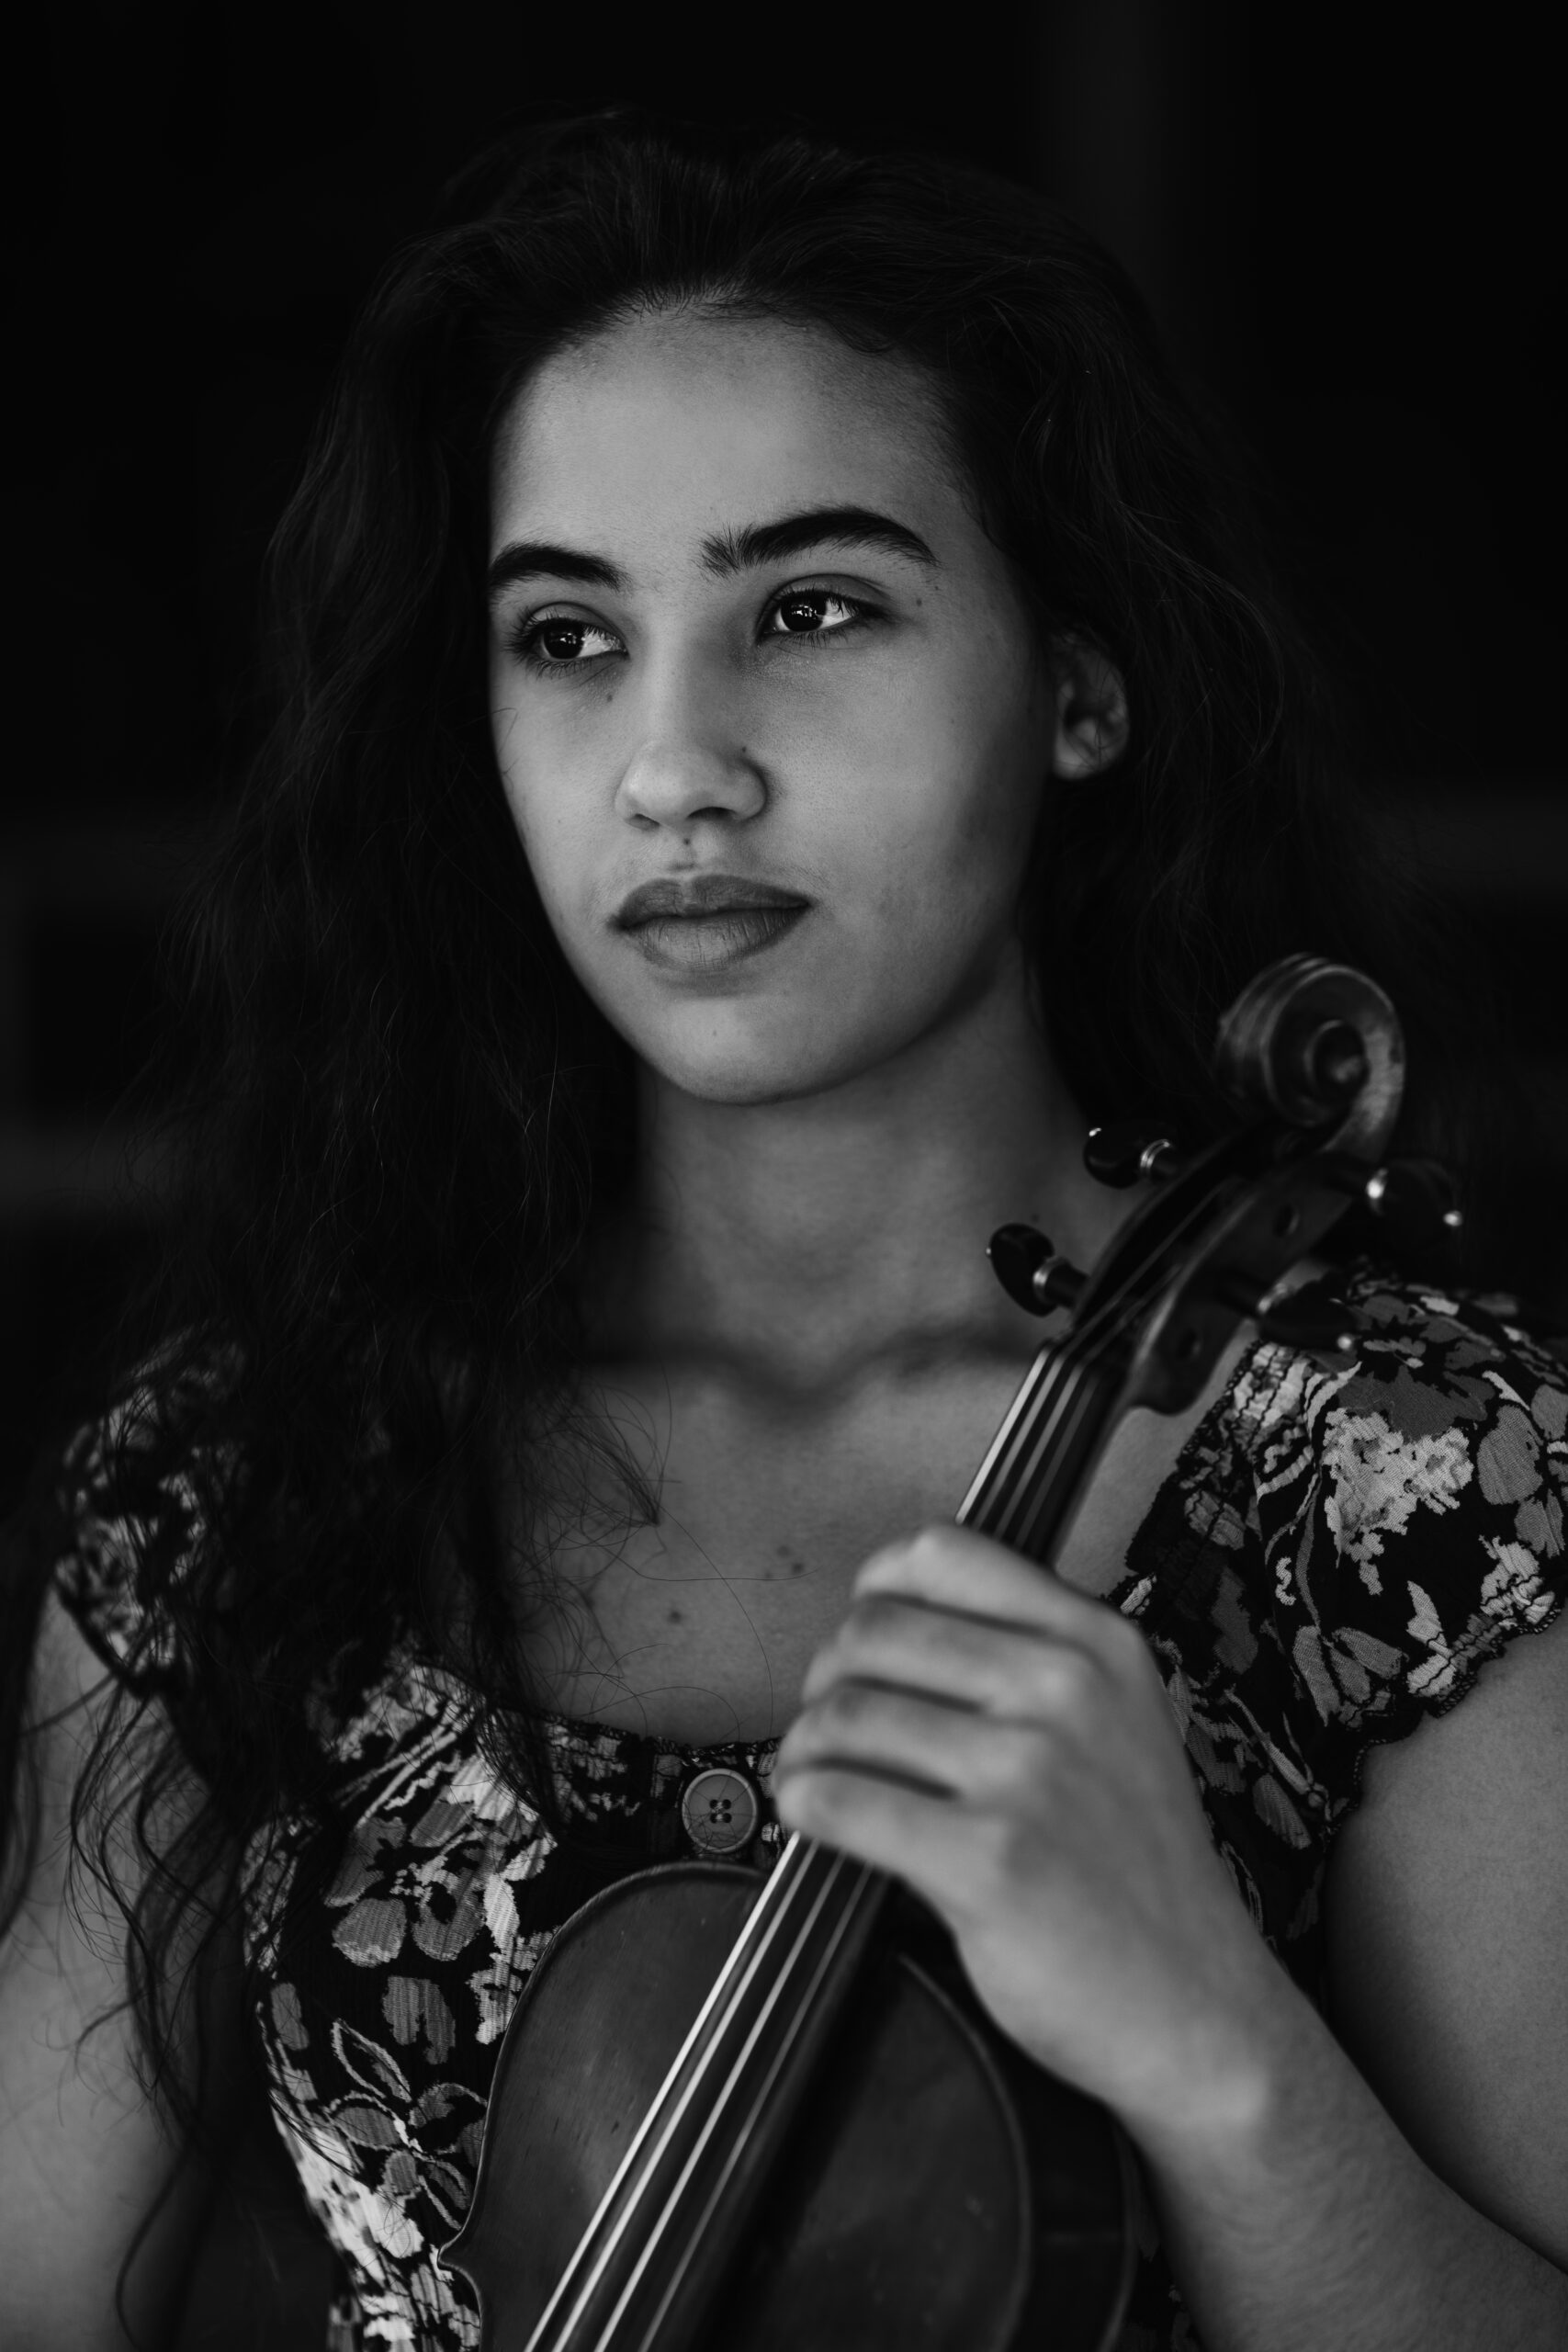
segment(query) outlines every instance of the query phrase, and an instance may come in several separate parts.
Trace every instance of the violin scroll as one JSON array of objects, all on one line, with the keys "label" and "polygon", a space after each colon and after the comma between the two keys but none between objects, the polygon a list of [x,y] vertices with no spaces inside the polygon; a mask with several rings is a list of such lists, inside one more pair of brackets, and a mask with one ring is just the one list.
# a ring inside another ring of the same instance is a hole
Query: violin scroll
[{"label": "violin scroll", "polygon": [[1092,1130],[1083,1157],[1089,1173],[1118,1188],[1156,1179],[1088,1277],[1063,1264],[1045,1238],[1028,1227],[1006,1227],[992,1238],[992,1265],[1012,1298],[1038,1314],[1062,1305],[1072,1310],[1065,1349],[1116,1378],[1122,1411],[1138,1404],[1175,1412],[1197,1396],[1239,1318],[1255,1318],[1265,1337],[1343,1363],[1349,1352],[1342,1311],[1333,1301],[1294,1300],[1289,1278],[1355,1204],[1382,1217],[1406,1245],[1450,1235],[1461,1222],[1450,1179],[1436,1162],[1382,1159],[1399,1116],[1405,1069],[1402,1028],[1393,1002],[1366,974],[1322,957],[1296,954],[1260,972],[1221,1017],[1213,1060],[1214,1077],[1239,1116],[1234,1133],[1186,1155],[1164,1119],[1125,1120]]},{"label": "violin scroll", "polygon": [[[1352,967],[1300,954],[1270,966],[1246,988],[1221,1019],[1213,1063],[1215,1078],[1243,1117],[1272,1119],[1300,1131],[1323,1131],[1320,1147],[1371,1159],[1393,1130],[1402,1097],[1404,1060],[1402,1031],[1394,1006],[1377,984]],[[1114,1121],[1089,1128],[1082,1157],[1088,1172],[1108,1187],[1126,1190],[1145,1178],[1163,1182],[1181,1172],[1183,1148],[1168,1120],[1146,1117]]]},{"label": "violin scroll", "polygon": [[1216,1079],[1243,1115],[1273,1117],[1294,1128],[1323,1132],[1321,1148],[1373,1159],[1393,1133],[1404,1089],[1404,1054],[1402,1028],[1393,1002],[1372,979],[1349,967],[1299,954],[1269,967],[1251,982],[1221,1018],[1214,1063]]}]

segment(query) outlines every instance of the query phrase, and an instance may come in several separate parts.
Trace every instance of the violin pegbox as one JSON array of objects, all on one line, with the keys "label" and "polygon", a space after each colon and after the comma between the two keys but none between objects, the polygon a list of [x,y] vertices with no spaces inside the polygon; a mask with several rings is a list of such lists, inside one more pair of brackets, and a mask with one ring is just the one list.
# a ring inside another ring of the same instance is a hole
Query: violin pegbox
[{"label": "violin pegbox", "polygon": [[1366,1170],[1341,1154],[1320,1154],[1286,1161],[1231,1193],[1196,1238],[1138,1333],[1123,1396],[1125,1406],[1143,1405],[1163,1412],[1179,1411],[1197,1397],[1240,1321],[1253,1319],[1263,1337],[1319,1358],[1330,1367],[1348,1362],[1354,1346],[1341,1309],[1334,1300],[1295,1299],[1285,1280],[1342,1216],[1352,1197],[1364,1187]]},{"label": "violin pegbox", "polygon": [[1032,1314],[1069,1311],[1062,1360],[1110,1384],[1118,1413],[1138,1406],[1175,1413],[1197,1399],[1240,1321],[1254,1319],[1264,1337],[1339,1364],[1349,1360],[1352,1345],[1341,1307],[1317,1292],[1297,1299],[1292,1275],[1354,1204],[1371,1210],[1407,1242],[1454,1233],[1461,1221],[1449,1173],[1434,1161],[1382,1159],[1397,1120],[1404,1085],[1404,1045],[1395,1008],[1373,980],[1350,967],[1301,954],[1259,973],[1220,1019],[1213,1075],[1240,1116],[1232,1133],[1187,1154],[1165,1117],[1122,1121],[1090,1130],[1084,1164],[1100,1181],[1125,1190],[1143,1181],[1143,1194],[1087,1275],[1060,1260],[1048,1238],[1030,1225],[1008,1225],[993,1235],[987,1254],[1008,1295]]},{"label": "violin pegbox", "polygon": [[[1401,1181],[1375,1165],[1398,1120],[1405,1057],[1398,1013],[1377,984],[1350,967],[1300,955],[1268,968],[1245,989],[1220,1022],[1214,1061],[1215,1077],[1247,1121],[1239,1136],[1193,1162],[1183,1182],[1194,1193],[1190,1229],[1136,1339],[1124,1400],[1172,1412],[1195,1397],[1239,1320],[1254,1317],[1264,1335],[1335,1363],[1348,1360],[1350,1342],[1335,1305],[1280,1296],[1285,1280],[1359,1199],[1376,1210],[1391,1189],[1403,1200],[1434,1194],[1426,1178]],[[1212,1165],[1207,1200],[1198,1195]]]},{"label": "violin pegbox", "polygon": [[[1036,1227],[1014,1222],[994,1231],[986,1250],[994,1272],[1010,1298],[1031,1314],[1044,1317],[1060,1308],[1072,1308],[1083,1291],[1089,1277],[1055,1251],[1054,1245]],[[1179,1148],[1168,1123],[1145,1119],[1119,1121],[1089,1128],[1082,1157],[1087,1172],[1110,1188],[1127,1189],[1143,1180],[1160,1181],[1175,1173],[1180,1164]]]}]

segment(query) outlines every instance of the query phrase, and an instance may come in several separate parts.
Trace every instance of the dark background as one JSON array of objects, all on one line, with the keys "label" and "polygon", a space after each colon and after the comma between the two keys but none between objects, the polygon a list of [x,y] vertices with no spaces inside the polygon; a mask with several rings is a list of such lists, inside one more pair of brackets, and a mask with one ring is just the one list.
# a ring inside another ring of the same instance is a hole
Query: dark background
[{"label": "dark background", "polygon": [[243,10],[208,4],[59,10],[14,64],[6,137],[16,405],[8,530],[15,759],[0,828],[0,1509],[9,1500],[51,1416],[92,1391],[101,1332],[144,1234],[118,1193],[130,1136],[116,1102],[159,1017],[152,944],[191,853],[224,816],[215,778],[227,718],[243,691],[257,567],[348,320],[387,251],[422,225],[446,174],[519,111],[634,97],[696,112],[784,106],[852,138],[909,137],[1030,180],[1065,199],[1134,269],[1185,369],[1222,402],[1273,481],[1281,561],[1354,697],[1377,805],[1415,816],[1414,843],[1454,913],[1491,944],[1503,984],[1504,1030],[1483,1046],[1523,1071],[1542,1113],[1515,1150],[1514,1184],[1478,1238],[1485,1278],[1519,1283],[1568,1322],[1568,1260],[1554,1212],[1568,1163],[1557,945],[1568,903],[1568,811],[1558,747],[1562,525],[1561,435],[1547,413],[1555,225],[1546,193],[1543,56],[1523,7],[1491,11],[1451,46],[1368,11],[1130,0],[875,15],[852,6],[624,11],[468,0],[335,0]]}]

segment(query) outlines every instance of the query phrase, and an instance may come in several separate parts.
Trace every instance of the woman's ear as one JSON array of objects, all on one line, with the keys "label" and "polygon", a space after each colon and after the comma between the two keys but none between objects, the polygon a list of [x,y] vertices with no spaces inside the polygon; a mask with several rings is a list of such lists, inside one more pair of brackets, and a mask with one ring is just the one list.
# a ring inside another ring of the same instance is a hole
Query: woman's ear
[{"label": "woman's ear", "polygon": [[1103,651],[1085,639],[1068,635],[1052,639],[1051,659],[1055,688],[1056,719],[1050,770],[1056,776],[1075,782],[1101,773],[1118,759],[1127,744],[1130,726],[1125,689],[1120,673]]}]

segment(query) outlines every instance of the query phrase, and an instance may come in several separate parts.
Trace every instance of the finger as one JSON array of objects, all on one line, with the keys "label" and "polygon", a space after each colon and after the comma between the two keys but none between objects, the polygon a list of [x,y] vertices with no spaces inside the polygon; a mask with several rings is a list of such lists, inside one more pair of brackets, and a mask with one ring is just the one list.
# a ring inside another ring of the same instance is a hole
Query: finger
[{"label": "finger", "polygon": [[798,1717],[778,1749],[774,1772],[783,1780],[798,1771],[847,1766],[897,1777],[973,1803],[994,1798],[1021,1786],[1039,1786],[1049,1777],[1052,1733],[1035,1723],[1003,1720],[941,1699],[852,1680],[838,1685]]},{"label": "finger", "polygon": [[803,1684],[803,1705],[811,1706],[836,1686],[848,1682],[879,1684],[944,1699],[953,1704],[1027,1719],[1098,1711],[1108,1694],[1105,1670],[1089,1649],[1033,1631],[891,1595],[874,1594],[858,1600],[844,1623],[813,1660]]},{"label": "finger", "polygon": [[825,1765],[787,1774],[774,1782],[777,1809],[784,1826],[852,1855],[862,1861],[903,1879],[919,1892],[932,1896],[945,1890],[961,1853],[967,1810],[943,1795],[842,1765]]},{"label": "finger", "polygon": [[1126,1619],[1098,1598],[1077,1591],[1053,1573],[976,1531],[938,1522],[871,1555],[853,1584],[856,1595],[889,1594],[1077,1641],[1094,1649],[1122,1647],[1130,1632],[1141,1647],[1141,1639]]},{"label": "finger", "polygon": [[996,1890],[1016,1857],[1018,1839],[1012,1824],[946,1796],[847,1766],[828,1764],[791,1774],[777,1790],[778,1811],[784,1826],[901,1880],[960,1932],[964,1920],[996,1908]]}]

